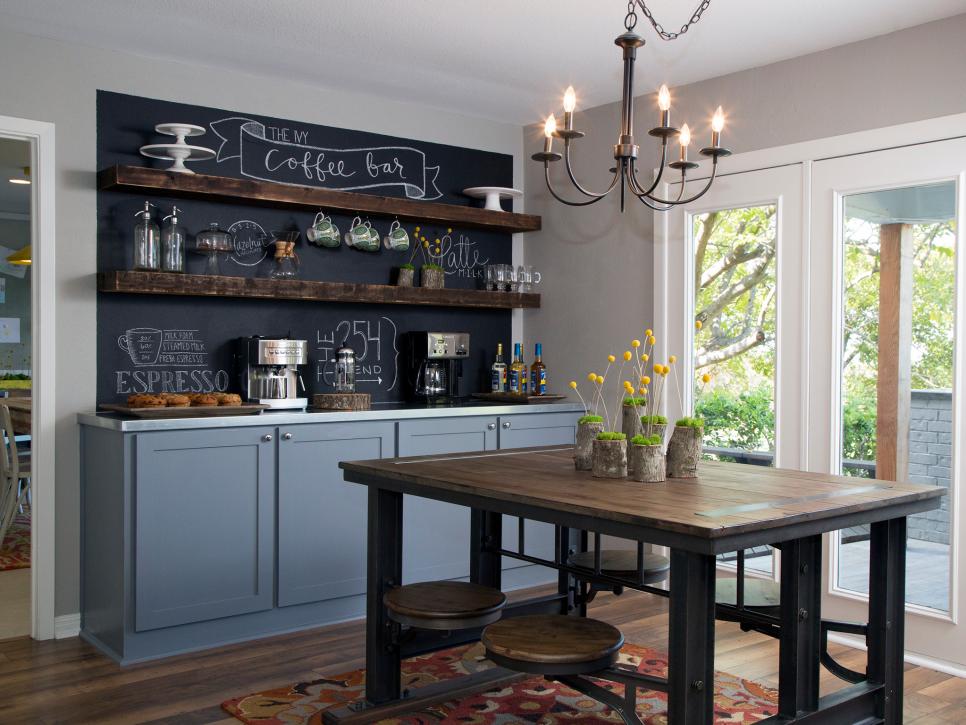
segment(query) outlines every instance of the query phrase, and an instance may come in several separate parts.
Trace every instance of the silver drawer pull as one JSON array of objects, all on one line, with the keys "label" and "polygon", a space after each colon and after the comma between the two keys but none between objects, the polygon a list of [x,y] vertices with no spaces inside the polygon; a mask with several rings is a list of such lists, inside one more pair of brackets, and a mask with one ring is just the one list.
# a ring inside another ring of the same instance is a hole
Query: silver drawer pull
[{"label": "silver drawer pull", "polygon": [[511,428],[511,422],[507,421],[509,422],[503,422],[502,426],[504,429],[508,429]]},{"label": "silver drawer pull", "polygon": [[272,442],[273,438],[272,434],[265,434],[263,437],[263,441],[268,442]]},{"label": "silver drawer pull", "polygon": [[496,424],[494,423],[490,423],[487,425],[487,429],[490,430],[495,430],[496,428]]},{"label": "silver drawer pull", "polygon": [[282,438],[285,440],[290,440],[293,438],[293,434],[289,432],[287,432],[283,434]]}]

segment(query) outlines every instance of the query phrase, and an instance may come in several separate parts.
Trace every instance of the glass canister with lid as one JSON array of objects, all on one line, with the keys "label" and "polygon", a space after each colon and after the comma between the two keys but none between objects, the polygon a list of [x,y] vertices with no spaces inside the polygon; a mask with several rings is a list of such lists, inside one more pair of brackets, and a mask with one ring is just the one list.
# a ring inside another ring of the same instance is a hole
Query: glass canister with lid
[{"label": "glass canister with lid", "polygon": [[354,350],[343,343],[344,344],[336,350],[334,361],[335,365],[334,386],[337,393],[355,393],[355,372],[356,362]]},{"label": "glass canister with lid", "polygon": [[204,274],[213,275],[220,275],[220,255],[230,253],[233,249],[233,237],[231,233],[220,228],[218,222],[210,222],[208,229],[196,235],[195,250],[199,253],[207,255],[207,262]]}]

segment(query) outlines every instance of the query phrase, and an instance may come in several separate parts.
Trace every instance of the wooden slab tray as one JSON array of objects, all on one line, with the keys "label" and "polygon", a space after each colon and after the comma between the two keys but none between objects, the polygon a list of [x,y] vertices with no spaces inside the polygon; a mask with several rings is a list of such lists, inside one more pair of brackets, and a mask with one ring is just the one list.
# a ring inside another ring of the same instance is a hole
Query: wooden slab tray
[{"label": "wooden slab tray", "polygon": [[504,393],[491,392],[487,393],[474,393],[472,397],[479,399],[495,402],[501,402],[513,404],[538,404],[557,401],[565,399],[565,395],[554,394],[532,395],[523,395],[512,393]]},{"label": "wooden slab tray", "polygon": [[144,419],[164,419],[200,417],[237,416],[257,414],[271,406],[261,404],[246,404],[238,406],[202,406],[180,407],[134,408],[125,405],[113,404],[100,404],[100,408],[106,410]]}]

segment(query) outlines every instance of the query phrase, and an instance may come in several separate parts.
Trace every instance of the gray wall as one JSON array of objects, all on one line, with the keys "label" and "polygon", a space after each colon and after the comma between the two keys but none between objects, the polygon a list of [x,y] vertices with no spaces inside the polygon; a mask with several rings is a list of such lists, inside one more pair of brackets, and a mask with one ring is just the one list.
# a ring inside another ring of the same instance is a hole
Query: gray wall
[{"label": "gray wall", "polygon": [[[729,114],[724,142],[737,153],[964,112],[966,105],[966,14],[802,57],[673,89],[673,122],[689,121],[698,130],[696,138],[705,142],[711,112],[720,102]],[[527,212],[544,215],[544,231],[526,237],[524,252],[528,260],[545,273],[543,308],[524,313],[524,325],[530,351],[534,341],[542,342],[554,389],[565,390],[565,380],[583,380],[589,370],[600,368],[608,351],[618,352],[651,321],[650,278],[653,255],[652,214],[634,199],[621,218],[614,198],[585,209],[567,208],[552,199],[546,191],[542,166],[530,161],[526,168]],[[574,161],[579,178],[594,190],[605,186],[617,127],[618,103],[578,112],[575,124],[589,135],[578,143]],[[640,167],[643,176],[656,164],[656,151],[645,131],[658,122],[654,97],[638,97],[635,110],[642,153]],[[541,138],[538,128],[523,129],[527,155],[539,149]],[[648,62],[646,48],[640,62]],[[620,58],[613,56],[616,71]]]},{"label": "gray wall", "polygon": [[[948,390],[913,390],[911,398],[910,421],[910,447],[909,478],[910,482],[949,488],[951,481],[952,449],[952,392]],[[941,500],[940,508],[909,517],[908,524],[909,538],[945,544],[949,544],[950,524],[950,496],[946,495]]]},{"label": "gray wall", "polygon": [[57,581],[55,611],[59,615],[78,611],[79,474],[78,436],[75,413],[95,409],[95,366],[95,89],[102,89],[261,114],[511,154],[515,156],[516,186],[522,189],[520,126],[476,119],[419,105],[385,101],[377,97],[323,89],[235,72],[110,52],[0,30],[0,114],[56,123],[57,195],[57,288],[43,293],[55,296],[57,308],[56,459]]}]

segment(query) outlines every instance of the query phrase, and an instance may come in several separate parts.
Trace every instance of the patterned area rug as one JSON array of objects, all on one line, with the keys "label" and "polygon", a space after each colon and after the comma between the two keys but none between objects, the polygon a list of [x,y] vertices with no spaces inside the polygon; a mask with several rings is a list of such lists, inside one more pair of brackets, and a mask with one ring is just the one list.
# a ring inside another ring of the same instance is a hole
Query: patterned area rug
[{"label": "patterned area rug", "polygon": [[[493,725],[518,722],[551,725],[559,723],[622,723],[618,715],[605,706],[558,683],[532,677],[512,684],[382,722],[394,725],[427,725],[431,723],[466,723]],[[361,697],[365,678],[364,669],[251,694],[224,702],[221,707],[243,723],[271,725],[321,725],[323,710]],[[715,677],[715,723],[740,724],[753,723],[776,713],[777,691],[720,671]],[[484,657],[482,645],[477,643],[441,651],[404,661],[402,668],[404,686],[418,687],[493,667]],[[626,644],[620,655],[622,663],[636,667],[639,672],[662,677],[666,676],[666,658],[664,654],[641,646]],[[646,725],[665,725],[667,721],[665,694],[638,690],[637,712]],[[620,691],[622,686],[600,681],[601,685]]]},{"label": "patterned area rug", "polygon": [[0,571],[19,569],[30,567],[31,541],[31,529],[29,513],[17,515],[7,532],[0,548]]}]

